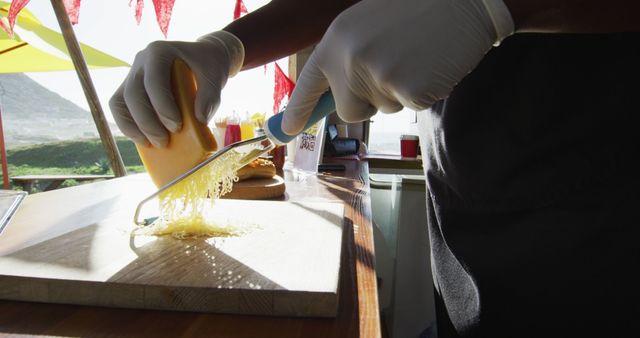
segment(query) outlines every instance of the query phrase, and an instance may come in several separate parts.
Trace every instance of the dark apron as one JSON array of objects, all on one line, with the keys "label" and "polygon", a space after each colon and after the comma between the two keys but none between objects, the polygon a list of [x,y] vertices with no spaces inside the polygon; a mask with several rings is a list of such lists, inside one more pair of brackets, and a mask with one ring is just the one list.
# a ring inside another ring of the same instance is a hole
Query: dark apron
[{"label": "dark apron", "polygon": [[629,332],[640,319],[640,282],[633,277],[640,255],[640,189],[638,160],[640,141],[640,34],[574,35],[519,34],[511,37],[488,53],[479,66],[458,85],[448,99],[421,116],[421,139],[429,192],[427,205],[434,277],[438,299],[438,322],[440,337],[538,337],[602,333],[607,334]]}]

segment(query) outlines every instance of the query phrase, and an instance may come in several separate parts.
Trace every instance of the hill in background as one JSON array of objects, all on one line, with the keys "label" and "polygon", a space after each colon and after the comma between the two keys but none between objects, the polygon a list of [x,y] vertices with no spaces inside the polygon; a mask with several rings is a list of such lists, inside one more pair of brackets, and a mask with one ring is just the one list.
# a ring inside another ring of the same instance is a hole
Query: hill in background
[{"label": "hill in background", "polygon": [[[90,112],[83,109],[72,102],[46,88],[22,73],[14,74],[0,74],[0,107],[4,124],[5,141],[7,148],[55,141],[94,138],[99,137]],[[115,133],[119,133],[117,127],[111,125],[111,130]]]},{"label": "hill in background", "polygon": [[[0,84],[4,89],[4,94],[2,95],[3,113],[3,118],[8,119],[60,118],[73,119],[91,119],[90,113],[54,92],[49,90],[22,73],[17,73],[13,74],[0,74]],[[0,94],[2,94],[2,89],[0,89]]]}]

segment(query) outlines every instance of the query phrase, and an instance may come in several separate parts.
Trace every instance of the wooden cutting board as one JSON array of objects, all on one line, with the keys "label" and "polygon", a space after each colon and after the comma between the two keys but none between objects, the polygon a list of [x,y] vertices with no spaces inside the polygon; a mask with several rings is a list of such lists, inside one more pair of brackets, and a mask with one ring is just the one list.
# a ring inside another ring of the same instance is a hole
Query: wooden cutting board
[{"label": "wooden cutting board", "polygon": [[278,175],[271,178],[252,178],[234,183],[232,191],[222,197],[225,199],[267,199],[279,197],[284,195],[286,188],[284,179]]},{"label": "wooden cutting board", "polygon": [[154,189],[147,178],[137,176],[108,181],[29,196],[0,237],[0,299],[137,308],[269,315],[332,317],[337,313],[343,214],[343,204],[326,202],[300,203],[273,201],[218,200],[219,217],[248,227],[249,231],[242,236],[187,240],[177,240],[170,237],[131,236],[133,212],[138,201]]}]

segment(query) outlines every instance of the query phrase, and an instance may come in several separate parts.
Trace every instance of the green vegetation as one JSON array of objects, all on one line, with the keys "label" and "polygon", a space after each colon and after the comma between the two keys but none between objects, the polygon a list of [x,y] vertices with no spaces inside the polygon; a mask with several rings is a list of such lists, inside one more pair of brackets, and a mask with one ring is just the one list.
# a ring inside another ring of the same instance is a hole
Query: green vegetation
[{"label": "green vegetation", "polygon": [[[99,175],[112,173],[105,151],[99,139],[54,142],[23,147],[8,150],[7,155],[10,176],[32,175],[79,174],[92,174]],[[144,168],[133,143],[128,139],[121,137],[117,137],[116,142],[126,167],[128,173],[144,172]],[[62,187],[79,184],[69,179]],[[40,191],[43,186],[37,186],[35,191]],[[21,189],[18,187],[11,187],[15,189]]]}]

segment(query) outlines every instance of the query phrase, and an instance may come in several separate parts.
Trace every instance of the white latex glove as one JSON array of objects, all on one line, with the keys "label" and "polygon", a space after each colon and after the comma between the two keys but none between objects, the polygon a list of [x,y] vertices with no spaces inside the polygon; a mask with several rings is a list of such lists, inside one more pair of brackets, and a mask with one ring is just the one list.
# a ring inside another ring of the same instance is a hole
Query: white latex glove
[{"label": "white latex glove", "polygon": [[181,129],[182,119],[171,90],[171,71],[174,60],[181,59],[188,65],[195,75],[198,89],[195,102],[195,113],[198,120],[206,123],[212,117],[220,102],[220,93],[228,78],[239,72],[244,61],[244,48],[241,41],[232,34],[225,31],[218,31],[199,38],[196,42],[168,41],[154,41],[137,54],[128,76],[110,100],[110,107],[116,123],[124,134],[139,144],[145,144],[149,141],[156,147],[165,146],[168,141],[168,131],[175,132]]},{"label": "white latex glove", "polygon": [[363,0],[341,13],[332,23],[303,68],[283,118],[282,127],[285,133],[293,135],[301,131],[318,99],[330,86],[335,100],[337,113],[344,121],[355,122],[368,119],[378,110],[389,113],[401,110],[403,106],[416,110],[426,109],[439,100],[446,98],[458,82],[472,70],[493,46],[514,32],[513,21],[506,5],[500,0]]}]

